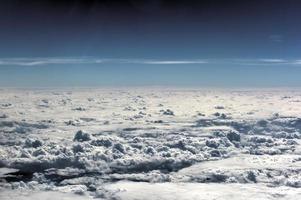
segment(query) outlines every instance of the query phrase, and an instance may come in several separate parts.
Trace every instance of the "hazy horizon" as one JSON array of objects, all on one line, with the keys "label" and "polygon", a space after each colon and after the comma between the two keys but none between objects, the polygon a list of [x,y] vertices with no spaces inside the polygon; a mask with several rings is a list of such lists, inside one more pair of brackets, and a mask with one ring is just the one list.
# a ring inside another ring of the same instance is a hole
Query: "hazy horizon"
[{"label": "hazy horizon", "polygon": [[240,1],[234,0],[200,1],[192,0],[184,1],[178,0],[174,1],[164,0],[140,1],[135,0],[117,1],[80,0],[70,1],[48,0],[44,1],[30,0],[3,0],[0,7],[0,87],[25,87],[102,86],[153,85],[231,87],[301,87],[301,81],[298,76],[301,72],[301,59],[300,55],[301,33],[299,22],[301,15],[299,11],[301,3],[296,0],[255,0],[251,1],[245,0]]}]

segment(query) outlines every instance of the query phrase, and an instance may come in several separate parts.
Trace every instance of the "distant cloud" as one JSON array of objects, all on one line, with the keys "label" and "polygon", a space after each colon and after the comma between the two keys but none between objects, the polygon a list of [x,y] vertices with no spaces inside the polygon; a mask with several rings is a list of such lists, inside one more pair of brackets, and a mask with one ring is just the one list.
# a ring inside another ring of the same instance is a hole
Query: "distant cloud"
[{"label": "distant cloud", "polygon": [[51,64],[95,64],[104,62],[104,60],[98,59],[78,58],[7,58],[1,59],[0,57],[0,65],[7,65],[26,66],[35,66]]},{"label": "distant cloud", "polygon": [[150,59],[152,60],[146,59],[101,59],[86,57],[82,58],[7,58],[1,59],[0,57],[0,65],[6,65],[27,66],[35,66],[51,64],[89,64],[110,63],[123,63],[144,64],[158,64],[162,65],[175,64],[200,64],[207,63],[206,61],[200,60],[160,60]]},{"label": "distant cloud", "polygon": [[294,60],[296,61],[292,64],[299,64],[297,65],[301,64],[301,60]]},{"label": "distant cloud", "polygon": [[286,60],[282,59],[260,59],[260,61],[270,63],[283,63],[288,62]]},{"label": "distant cloud", "polygon": [[274,35],[270,35],[269,38],[271,41],[276,42],[283,42],[283,36],[278,34],[272,34]]},{"label": "distant cloud", "polygon": [[142,63],[147,64],[168,64],[166,65],[171,64],[202,64],[207,63],[206,61],[198,60],[151,60],[149,61],[145,61]]},{"label": "distant cloud", "polygon": [[218,64],[220,65],[224,64],[249,65],[278,65],[282,64],[293,65],[301,65],[301,59],[293,60],[289,60],[278,58],[272,58],[250,59],[192,59],[174,60],[152,59],[113,59],[89,57],[77,57],[79,58],[73,57],[74,58],[66,57],[67,58],[59,57],[61,58],[55,57],[50,57],[48,58],[0,58],[0,66],[39,66],[55,64],[67,65],[90,64],[104,64],[108,63],[127,64],[133,64],[156,65],[182,65],[205,64]]}]

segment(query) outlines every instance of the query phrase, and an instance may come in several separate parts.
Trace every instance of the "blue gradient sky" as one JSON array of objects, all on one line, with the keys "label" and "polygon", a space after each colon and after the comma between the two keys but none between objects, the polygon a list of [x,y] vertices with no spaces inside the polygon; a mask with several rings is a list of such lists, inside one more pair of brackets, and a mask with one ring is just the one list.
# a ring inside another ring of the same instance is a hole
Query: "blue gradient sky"
[{"label": "blue gradient sky", "polygon": [[300,15],[301,2],[296,0],[218,0],[214,1],[178,0],[171,1],[165,0],[140,1],[132,0],[127,1],[75,0],[47,0],[43,1],[33,0],[2,0],[0,8],[0,86],[23,87],[90,86],[165,85],[171,86],[230,87],[242,87],[301,86],[301,80],[298,75],[301,75],[301,36]]}]

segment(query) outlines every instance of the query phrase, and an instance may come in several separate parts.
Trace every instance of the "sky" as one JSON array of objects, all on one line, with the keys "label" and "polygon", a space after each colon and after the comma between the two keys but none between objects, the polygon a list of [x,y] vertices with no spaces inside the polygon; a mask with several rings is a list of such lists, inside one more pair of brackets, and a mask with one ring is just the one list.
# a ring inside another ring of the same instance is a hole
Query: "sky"
[{"label": "sky", "polygon": [[301,28],[300,24],[301,14],[301,1],[295,0],[118,0],[0,0],[0,87],[46,87],[75,86],[83,87],[90,86],[162,86],[231,87],[301,87],[301,80],[298,75],[301,75]]}]

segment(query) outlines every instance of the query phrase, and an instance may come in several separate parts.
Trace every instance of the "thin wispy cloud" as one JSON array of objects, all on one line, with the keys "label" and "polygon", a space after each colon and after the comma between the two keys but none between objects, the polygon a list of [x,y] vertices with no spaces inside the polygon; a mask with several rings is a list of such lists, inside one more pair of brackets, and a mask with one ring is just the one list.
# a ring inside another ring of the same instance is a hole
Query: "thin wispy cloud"
[{"label": "thin wispy cloud", "polygon": [[284,41],[283,36],[278,34],[272,34],[274,35],[270,35],[269,38],[272,42],[275,42],[280,43]]},{"label": "thin wispy cloud", "polygon": [[167,60],[145,59],[108,59],[88,58],[3,58],[5,59],[0,59],[0,65],[6,65],[27,66],[37,66],[41,65],[58,64],[90,64],[111,63],[121,63],[144,64],[161,65],[182,64],[200,64],[207,63],[206,61],[202,60]]},{"label": "thin wispy cloud", "polygon": [[151,61],[145,61],[142,63],[147,64],[161,64],[165,65],[176,64],[202,64],[207,63],[206,61],[198,60],[153,60]]},{"label": "thin wispy cloud", "polygon": [[7,65],[26,66],[35,66],[53,64],[95,64],[104,62],[105,61],[101,59],[81,58],[3,58],[5,59],[0,59],[0,65]]},{"label": "thin wispy cloud", "polygon": [[301,60],[297,60],[292,64],[297,64],[297,65],[301,64]]},{"label": "thin wispy cloud", "polygon": [[282,59],[259,59],[259,61],[270,63],[283,63],[288,62],[286,60]]},{"label": "thin wispy cloud", "polygon": [[133,64],[156,65],[181,65],[214,64],[218,64],[220,65],[225,64],[248,65],[279,65],[283,64],[292,65],[301,65],[301,59],[293,60],[289,60],[278,58],[273,58],[251,59],[192,59],[174,60],[152,59],[119,59],[105,58],[83,57],[63,58],[51,57],[48,58],[0,58],[0,66],[32,66],[55,65],[78,65],[83,64],[81,65],[87,64],[85,65],[94,64],[106,64],[110,63],[115,64],[113,63],[120,64]]}]

